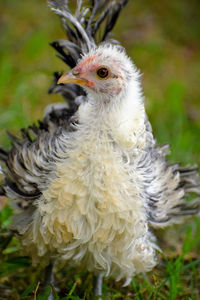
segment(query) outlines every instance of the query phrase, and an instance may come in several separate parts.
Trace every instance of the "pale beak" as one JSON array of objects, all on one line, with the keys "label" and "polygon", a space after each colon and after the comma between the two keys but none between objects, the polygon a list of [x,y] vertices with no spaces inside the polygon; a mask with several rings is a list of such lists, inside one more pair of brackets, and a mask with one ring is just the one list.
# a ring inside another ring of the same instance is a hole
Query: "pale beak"
[{"label": "pale beak", "polygon": [[87,86],[88,81],[85,79],[78,77],[78,74],[74,75],[73,72],[74,71],[69,71],[71,72],[66,73],[61,76],[57,82],[57,84],[59,84],[64,83],[62,84],[68,83],[72,83],[85,86],[86,84]]}]

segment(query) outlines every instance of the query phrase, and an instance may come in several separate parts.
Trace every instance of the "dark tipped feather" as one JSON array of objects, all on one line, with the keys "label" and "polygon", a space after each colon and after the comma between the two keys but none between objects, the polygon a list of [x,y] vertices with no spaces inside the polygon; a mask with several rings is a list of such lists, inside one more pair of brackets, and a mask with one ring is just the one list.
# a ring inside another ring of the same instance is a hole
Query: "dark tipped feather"
[{"label": "dark tipped feather", "polygon": [[4,189],[3,186],[0,186],[0,196],[5,196],[6,194]]},{"label": "dark tipped feather", "polygon": [[[196,215],[200,214],[200,183],[199,170],[197,166],[198,165],[181,167],[178,163],[172,165],[168,164],[166,157],[170,152],[168,143],[160,147],[155,145],[155,142],[152,133],[151,125],[146,118],[147,143],[148,145],[147,149],[138,166],[141,170],[144,187],[144,196],[148,198],[149,210],[149,222],[154,227],[160,227],[167,226],[174,223],[180,223],[187,216]],[[185,199],[193,193],[195,197],[195,199],[188,201]]]},{"label": "dark tipped feather", "polygon": [[8,151],[4,150],[5,149],[0,148],[0,161],[6,161],[8,157]]},{"label": "dark tipped feather", "polygon": [[[174,223],[178,223],[182,222],[183,217],[197,215],[200,213],[200,203],[199,199],[200,195],[200,184],[199,171],[196,166],[188,167],[182,167],[178,164],[172,165],[168,165],[165,157],[166,153],[158,148],[154,148],[153,150],[156,158],[155,161],[153,160],[154,167],[159,165],[159,160],[161,167],[160,168],[159,177],[153,176],[150,181],[149,185],[156,183],[157,188],[154,193],[149,192],[149,188],[146,188],[146,196],[149,196],[149,204],[151,208],[149,212],[149,219],[152,226],[160,227],[167,226]],[[186,197],[190,196],[192,192],[195,196],[195,199],[186,202]]]},{"label": "dark tipped feather", "polygon": [[127,4],[128,0],[124,0],[114,5],[112,12],[112,14],[109,14],[107,19],[106,22],[105,30],[103,35],[102,40],[105,40],[107,37],[109,33],[113,28],[116,23],[117,20],[120,13],[120,12],[126,4]]},{"label": "dark tipped feather", "polygon": [[79,46],[69,41],[63,40],[58,40],[51,43],[51,46],[60,54],[59,57],[60,58],[68,65],[72,68],[75,67],[76,64],[81,55],[81,50]]}]

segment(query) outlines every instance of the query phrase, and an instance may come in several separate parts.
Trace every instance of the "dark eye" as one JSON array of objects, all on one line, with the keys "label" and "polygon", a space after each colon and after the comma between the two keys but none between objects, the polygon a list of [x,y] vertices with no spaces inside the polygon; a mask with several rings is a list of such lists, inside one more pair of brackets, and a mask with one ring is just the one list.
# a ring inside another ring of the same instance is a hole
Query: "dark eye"
[{"label": "dark eye", "polygon": [[102,67],[98,69],[97,72],[98,77],[103,78],[101,79],[105,79],[109,74],[109,70],[107,68],[103,67]]}]

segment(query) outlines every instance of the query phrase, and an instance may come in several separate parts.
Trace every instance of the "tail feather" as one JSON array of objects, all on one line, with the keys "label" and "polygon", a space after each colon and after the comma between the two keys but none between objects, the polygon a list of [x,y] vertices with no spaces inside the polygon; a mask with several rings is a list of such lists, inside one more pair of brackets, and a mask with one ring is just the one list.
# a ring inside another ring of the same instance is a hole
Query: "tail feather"
[{"label": "tail feather", "polygon": [[94,44],[94,41],[90,39],[85,29],[81,24],[77,17],[72,14],[70,10],[66,1],[62,1],[52,0],[48,2],[52,11],[53,11],[60,16],[68,37],[70,41],[81,47],[82,51],[84,52],[88,52]]},{"label": "tail feather", "polygon": [[80,57],[81,53],[81,48],[77,45],[69,41],[63,40],[58,40],[51,43],[49,44],[59,53],[58,57],[62,60],[69,66],[72,68],[75,67],[75,66],[77,62]]},{"label": "tail feather", "polygon": [[76,10],[74,16],[70,9],[67,1],[53,0],[49,0],[48,2],[51,9],[57,14],[61,17],[62,22],[67,34],[69,40],[77,45],[84,43],[84,47],[85,51],[89,50],[93,46],[105,40],[108,36],[108,35],[115,25],[121,11],[128,2],[128,0],[94,0],[90,1],[90,5],[87,7],[83,7],[81,0],[77,1],[77,5]]},{"label": "tail feather", "polygon": [[[126,4],[127,4],[128,0],[124,0],[124,1],[119,2],[117,6],[115,5],[113,6],[112,14],[107,13],[108,17],[106,21],[106,24],[104,33],[102,38],[103,42],[107,37],[109,33],[113,28],[114,27],[120,13],[120,12]],[[104,20],[106,17],[106,10],[103,15],[102,13],[102,18],[101,16],[96,24],[96,30],[94,30],[94,34],[96,34],[97,31],[100,26],[100,25]],[[109,12],[112,7],[108,7],[108,10]]]}]

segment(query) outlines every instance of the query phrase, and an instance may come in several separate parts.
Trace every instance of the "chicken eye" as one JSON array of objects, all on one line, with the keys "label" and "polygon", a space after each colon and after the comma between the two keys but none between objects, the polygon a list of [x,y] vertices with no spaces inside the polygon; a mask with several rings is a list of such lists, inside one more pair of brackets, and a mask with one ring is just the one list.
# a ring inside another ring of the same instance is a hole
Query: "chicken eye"
[{"label": "chicken eye", "polygon": [[108,68],[102,67],[98,69],[96,73],[97,73],[98,77],[100,77],[102,79],[106,79],[107,78],[109,74],[109,70],[107,69]]}]

